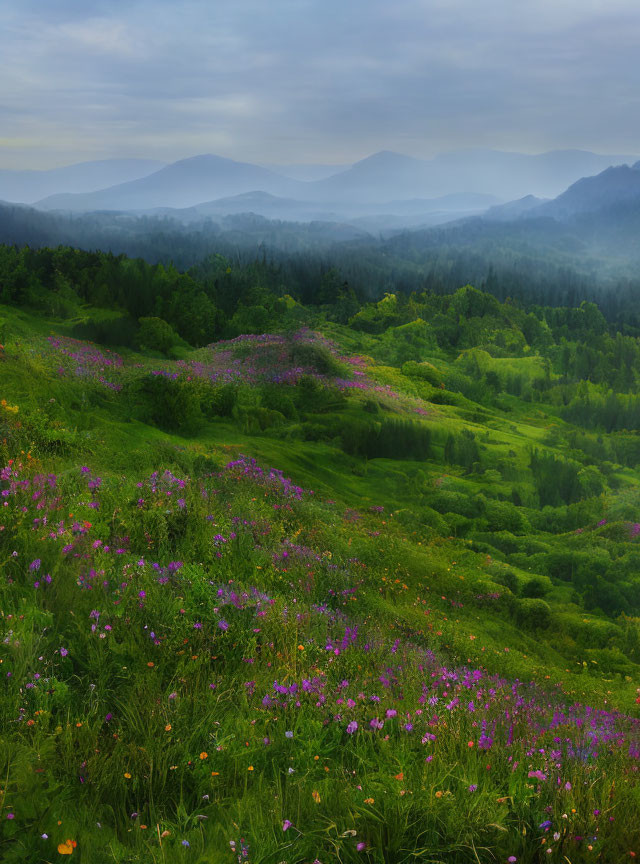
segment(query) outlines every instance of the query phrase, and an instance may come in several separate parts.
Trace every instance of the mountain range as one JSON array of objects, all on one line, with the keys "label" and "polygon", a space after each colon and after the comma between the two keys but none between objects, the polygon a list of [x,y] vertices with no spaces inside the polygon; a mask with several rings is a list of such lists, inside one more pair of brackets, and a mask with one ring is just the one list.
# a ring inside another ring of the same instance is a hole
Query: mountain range
[{"label": "mountain range", "polygon": [[[0,199],[34,204],[40,209],[82,212],[102,210],[147,211],[159,208],[187,209],[250,193],[261,193],[305,204],[308,212],[339,217],[402,215],[409,209],[416,215],[415,201],[423,199],[431,201],[453,195],[462,196],[455,211],[462,215],[479,211],[493,204],[532,195],[544,198],[554,197],[580,178],[622,163],[634,162],[637,157],[620,155],[600,155],[584,151],[553,151],[535,156],[486,150],[471,150],[423,160],[387,151],[381,151],[329,176],[303,180],[298,177],[313,175],[308,166],[290,166],[293,176],[285,175],[286,166],[276,166],[279,170],[211,155],[202,155],[159,166],[130,160],[130,164],[116,164],[104,170],[102,188],[96,188],[95,182],[101,171],[93,164],[68,167],[68,185],[59,172],[1,172],[0,177]],[[57,184],[55,191],[35,198],[36,179],[41,187]],[[284,203],[278,205],[288,218],[296,218]],[[331,166],[319,166],[320,174],[326,173]],[[430,203],[423,212],[433,214],[434,208]],[[477,196],[485,196],[480,206]]]},{"label": "mountain range", "polygon": [[[57,195],[35,208],[15,204],[0,206],[0,242],[54,245],[59,242],[161,258],[173,243],[184,249],[187,235],[194,238],[185,254],[185,263],[221,243],[246,249],[262,244],[285,252],[355,242],[372,244],[401,234],[391,251],[395,255],[409,249],[412,262],[419,263],[441,249],[464,251],[487,261],[528,256],[566,261],[567,266],[630,271],[640,260],[640,162],[608,167],[593,176],[581,177],[551,199],[530,194],[504,203],[488,193],[452,193],[438,197],[413,196],[375,202],[350,200],[345,179],[342,202],[302,198],[310,186],[338,196],[334,177],[308,183],[282,177],[266,168],[205,156],[174,163],[137,180],[119,184],[102,191]],[[341,174],[351,182],[351,190],[364,188],[366,179],[402,165],[408,183],[410,161],[395,154],[378,154]],[[171,200],[182,205],[195,197],[205,198],[215,189],[236,190],[241,184],[254,185],[258,182],[296,193],[290,196],[251,190],[183,206],[163,205],[158,202]],[[72,203],[79,208],[61,207],[64,202]]]}]

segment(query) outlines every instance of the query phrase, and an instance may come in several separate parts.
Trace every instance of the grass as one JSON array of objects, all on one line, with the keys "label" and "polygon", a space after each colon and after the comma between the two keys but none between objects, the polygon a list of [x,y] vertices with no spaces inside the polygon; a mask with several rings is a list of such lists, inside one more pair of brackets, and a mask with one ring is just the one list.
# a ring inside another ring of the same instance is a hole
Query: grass
[{"label": "grass", "polygon": [[[197,431],[185,436],[141,421],[126,387],[116,392],[101,385],[96,374],[58,373],[60,358],[45,339],[52,331],[65,336],[65,325],[3,308],[6,359],[2,361],[1,431],[3,507],[0,516],[1,695],[0,788],[0,858],[7,862],[45,862],[69,855],[82,862],[451,862],[624,861],[639,853],[638,788],[637,656],[630,641],[637,623],[581,607],[570,584],[541,572],[553,552],[585,548],[615,557],[633,548],[633,542],[611,539],[595,526],[606,499],[587,500],[585,533],[541,530],[535,506],[519,508],[534,527],[514,533],[489,527],[485,503],[507,497],[515,483],[524,501],[534,498],[528,451],[532,444],[544,448],[551,408],[510,398],[510,412],[474,404],[436,405],[424,400],[434,389],[374,361],[365,371],[373,386],[347,393],[343,404],[249,431],[237,415],[203,419]],[[432,455],[426,460],[391,457],[368,460],[345,453],[339,440],[306,440],[299,430],[308,419],[372,417],[405,417],[432,430]],[[520,617],[533,541],[544,549],[538,560],[550,619],[540,626]],[[481,445],[481,470],[443,464],[446,436],[471,428]],[[124,351],[123,386],[176,363]],[[326,330],[344,354],[375,348],[376,340],[333,325]],[[242,405],[259,410],[259,383],[240,384]],[[485,551],[480,534],[516,551]],[[636,469],[618,472],[626,486],[639,482]],[[436,357],[433,364],[446,371],[455,358]],[[499,580],[508,571],[515,577],[514,592]],[[511,458],[510,480],[500,463]],[[467,419],[484,411],[484,422]]]}]

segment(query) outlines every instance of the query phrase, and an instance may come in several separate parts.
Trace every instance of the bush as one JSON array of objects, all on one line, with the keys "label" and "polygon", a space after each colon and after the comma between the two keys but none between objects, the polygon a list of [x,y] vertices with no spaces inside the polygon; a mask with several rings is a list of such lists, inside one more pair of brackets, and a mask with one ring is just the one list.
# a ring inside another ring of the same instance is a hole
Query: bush
[{"label": "bush", "polygon": [[237,388],[232,384],[226,384],[218,386],[212,387],[207,386],[206,392],[202,396],[201,404],[203,412],[209,417],[230,417],[237,402]]},{"label": "bush", "polygon": [[442,376],[434,366],[428,362],[418,362],[411,360],[404,363],[401,368],[402,374],[408,377],[422,379],[435,387],[439,387],[442,380]]},{"label": "bush", "polygon": [[137,339],[138,345],[142,348],[167,354],[177,342],[179,338],[177,334],[171,326],[161,318],[157,317],[143,317],[139,319],[139,328],[137,334]]},{"label": "bush", "polygon": [[291,397],[282,386],[276,385],[265,385],[260,388],[260,400],[263,406],[268,409],[277,411],[288,419],[294,420],[298,417],[295,403]]},{"label": "bush", "polygon": [[201,408],[200,395],[196,386],[189,386],[194,382],[184,382],[159,375],[148,377],[135,383],[128,388],[129,401],[137,406],[139,414],[138,419],[157,426],[165,430],[189,434],[194,434],[202,425],[204,418]]},{"label": "bush", "polygon": [[548,628],[551,622],[551,610],[548,604],[544,600],[536,598],[527,598],[519,601],[516,607],[516,616],[519,623],[523,626],[533,629],[544,629]]},{"label": "bush", "polygon": [[485,515],[488,521],[490,530],[495,531],[505,531],[513,533],[523,533],[529,530],[530,526],[523,512],[512,503],[505,501],[489,501],[486,506],[486,510]]},{"label": "bush", "polygon": [[551,587],[549,580],[539,576],[535,576],[527,581],[522,590],[522,598],[543,598],[550,591]]}]

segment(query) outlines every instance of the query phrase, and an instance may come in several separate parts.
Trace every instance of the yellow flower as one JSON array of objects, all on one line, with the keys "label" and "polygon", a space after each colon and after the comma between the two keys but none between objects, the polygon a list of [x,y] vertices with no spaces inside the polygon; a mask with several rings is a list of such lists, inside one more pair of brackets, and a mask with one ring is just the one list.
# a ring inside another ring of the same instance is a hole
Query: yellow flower
[{"label": "yellow flower", "polygon": [[319,804],[321,800],[321,797],[317,790],[313,790],[312,795],[313,801],[317,804]]},{"label": "yellow flower", "polygon": [[171,724],[167,724],[165,727],[165,731],[171,731],[172,727]]},{"label": "yellow flower", "polygon": [[435,792],[435,797],[437,798],[441,798],[443,794],[443,792],[439,790]]},{"label": "yellow flower", "polygon": [[365,805],[366,804],[370,805],[374,804],[374,798],[370,797],[364,800]]},{"label": "yellow flower", "polygon": [[254,769],[253,765],[249,766],[247,770],[249,771],[253,771]]},{"label": "yellow flower", "polygon": [[131,779],[131,775],[132,776],[129,772],[125,772],[124,775],[125,778],[127,779]]},{"label": "yellow flower", "polygon": [[73,853],[74,849],[77,845],[76,841],[68,839],[58,845],[57,850],[59,854],[64,855],[69,855]]},{"label": "yellow flower", "polygon": [[199,758],[202,760],[204,760],[208,758],[208,754],[204,751],[202,753],[201,751]]}]

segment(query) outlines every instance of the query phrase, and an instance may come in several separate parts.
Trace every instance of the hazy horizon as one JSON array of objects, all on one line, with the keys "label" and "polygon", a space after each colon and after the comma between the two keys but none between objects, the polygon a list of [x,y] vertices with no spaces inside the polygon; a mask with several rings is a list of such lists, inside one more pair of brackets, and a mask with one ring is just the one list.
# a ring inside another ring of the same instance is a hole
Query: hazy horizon
[{"label": "hazy horizon", "polygon": [[632,153],[640,151],[639,67],[635,57],[640,34],[640,10],[633,0],[567,0],[559,7],[548,0],[517,4],[495,0],[481,6],[468,0],[399,0],[393,5],[377,0],[353,0],[348,5],[331,0],[275,0],[269,6],[256,0],[228,2],[149,0],[53,0],[46,5],[28,0],[3,10],[3,53],[0,59],[0,125],[0,168],[41,169],[111,158],[147,158],[169,163],[189,155],[211,153],[258,164],[350,164],[382,149],[428,159],[440,153],[478,148],[527,153],[575,148],[600,153]]},{"label": "hazy horizon", "polygon": [[[383,147],[376,150],[362,154],[350,162],[334,162],[320,159],[315,162],[291,161],[278,162],[261,159],[251,160],[241,159],[232,153],[212,152],[187,153],[170,160],[157,160],[161,166],[205,156],[213,156],[242,163],[252,164],[276,171],[288,169],[318,168],[335,169],[336,173],[349,168],[357,163],[383,153],[391,153],[423,161],[430,161],[441,157],[470,155],[491,152],[511,155],[534,156],[543,156],[549,153],[576,152],[592,153],[597,156],[617,156],[635,160],[640,159],[640,147],[637,154],[632,153],[624,154],[591,150],[587,148],[561,148],[539,151],[511,150],[488,147],[479,148],[475,147],[453,149],[439,152],[429,155],[411,154]],[[40,166],[16,167],[0,164],[0,171],[53,171],[70,167],[80,164],[87,164],[119,160],[128,161],[153,161],[151,156],[124,154],[69,161],[62,158],[53,163]]]}]

